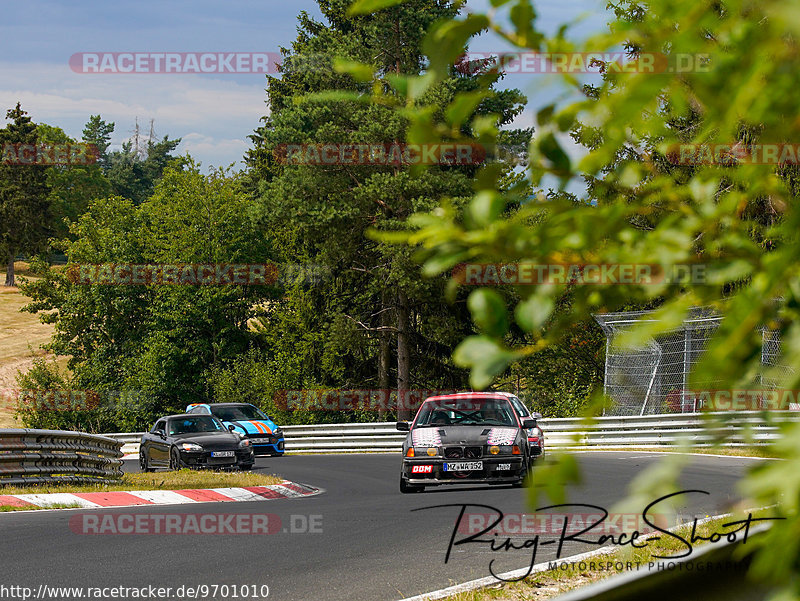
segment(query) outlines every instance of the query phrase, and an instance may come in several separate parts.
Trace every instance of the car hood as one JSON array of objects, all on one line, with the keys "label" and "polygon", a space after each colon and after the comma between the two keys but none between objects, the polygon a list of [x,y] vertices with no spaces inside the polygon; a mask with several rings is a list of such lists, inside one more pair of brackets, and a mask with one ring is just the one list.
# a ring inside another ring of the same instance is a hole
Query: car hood
[{"label": "car hood", "polygon": [[492,426],[446,426],[414,428],[410,434],[411,442],[414,446],[440,446],[464,444],[495,445],[510,445],[514,443],[520,430],[512,427]]},{"label": "car hood", "polygon": [[234,425],[239,431],[252,436],[260,434],[266,436],[272,434],[277,428],[276,424],[271,420],[240,420],[236,421],[223,421],[224,425]]},{"label": "car hood", "polygon": [[193,443],[201,445],[204,449],[215,450],[224,450],[237,448],[241,438],[237,435],[220,431],[220,432],[186,433],[188,434],[173,435],[174,439],[182,443]]}]

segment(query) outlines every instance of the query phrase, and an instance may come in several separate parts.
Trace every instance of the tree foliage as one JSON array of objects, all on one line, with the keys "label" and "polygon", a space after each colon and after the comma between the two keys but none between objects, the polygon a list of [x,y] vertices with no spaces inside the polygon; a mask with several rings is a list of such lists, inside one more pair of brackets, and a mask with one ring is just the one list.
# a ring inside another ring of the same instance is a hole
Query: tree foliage
[{"label": "tree foliage", "polygon": [[[595,312],[612,311],[633,303],[658,305],[654,318],[629,331],[622,343],[632,348],[680,324],[691,306],[709,306],[725,316],[693,373],[693,381],[718,381],[723,388],[747,389],[764,369],[761,363],[761,327],[777,331],[783,340],[783,363],[793,369],[765,374],[784,389],[798,389],[797,348],[800,343],[797,188],[795,175],[800,127],[798,120],[796,53],[798,29],[795,4],[774,0],[709,2],[652,0],[645,5],[625,0],[609,4],[615,15],[608,29],[579,44],[569,39],[567,26],[551,37],[538,28],[536,12],[530,0],[496,0],[489,14],[475,12],[443,22],[425,40],[430,65],[423,76],[393,82],[394,89],[405,92],[405,101],[394,104],[410,121],[411,140],[428,141],[436,133],[423,127],[428,117],[413,108],[414,100],[445,79],[471,37],[486,29],[523,52],[600,52],[628,48],[633,60],[664,57],[661,68],[620,70],[608,63],[603,83],[588,89],[570,72],[560,82],[579,99],[550,105],[537,113],[538,132],[531,144],[527,180],[539,189],[546,174],[562,183],[588,180],[590,200],[582,202],[563,194],[541,191],[518,211],[509,214],[505,208],[516,199],[498,186],[498,175],[487,170],[480,174],[467,213],[482,218],[466,220],[446,202],[439,210],[411,216],[410,244],[421,247],[425,273],[439,274],[468,257],[497,262],[596,264],[656,263],[668,275],[684,264],[703,263],[707,277],[590,286],[548,285],[520,288],[511,303],[515,324],[530,336],[524,345],[512,344],[506,331],[485,331],[466,339],[454,353],[459,364],[470,367],[472,384],[486,387],[512,363],[562,344],[569,329]],[[778,505],[791,522],[772,529],[755,569],[792,588],[794,598],[799,592],[796,576],[798,507],[800,426],[787,426],[775,450],[789,461],[770,464],[748,481],[752,495]],[[679,144],[697,145],[705,157],[671,169],[670,149]],[[563,149],[562,141],[571,131],[590,151],[577,162]],[[470,304],[475,323],[492,322],[497,308],[487,303]],[[395,10],[397,2],[358,0],[353,12]],[[758,160],[756,143],[777,148],[778,161]],[[482,127],[489,140],[498,138],[498,120]],[[373,101],[385,106],[394,95],[377,90]],[[555,310],[566,293],[571,300],[567,311]],[[724,147],[734,151],[719,159],[717,152]]]},{"label": "tree foliage", "polygon": [[16,153],[22,146],[35,147],[39,140],[36,126],[18,102],[16,107],[7,111],[6,119],[10,121],[0,132],[0,150],[4,155],[7,149],[13,155],[7,162],[5,156],[0,156],[0,259],[7,268],[5,285],[12,287],[15,283],[13,259],[20,253],[38,253],[45,247],[52,222],[48,192],[46,166],[35,164],[25,164],[17,161]]},{"label": "tree foliage", "polygon": [[[320,1],[326,24],[300,14],[298,36],[290,49],[285,49],[281,77],[268,78],[268,97],[271,113],[252,137],[254,147],[248,154],[251,187],[259,199],[255,217],[274,240],[282,261],[303,261],[330,266],[332,278],[321,287],[294,287],[262,317],[268,348],[281,355],[292,350],[304,358],[305,380],[348,388],[461,388],[466,384],[463,371],[453,365],[450,356],[458,339],[469,332],[463,295],[452,307],[444,299],[446,278],[420,281],[410,250],[364,237],[370,226],[401,231],[409,214],[433,209],[443,194],[454,196],[456,205],[470,194],[476,166],[438,166],[416,175],[405,165],[345,164],[331,165],[287,164],[280,150],[291,144],[405,144],[409,136],[409,120],[388,107],[366,102],[373,87],[386,87],[392,78],[420,74],[424,67],[421,43],[426,31],[438,20],[455,16],[458,8],[452,2],[416,0],[376,15],[351,16],[345,0]],[[476,78],[452,73],[418,100],[418,109],[435,122],[445,121],[442,109],[461,93],[472,93],[479,88]],[[516,90],[496,91],[491,86],[461,110],[478,116],[496,111],[507,124],[520,112],[525,98]],[[350,68],[369,61],[369,72]],[[514,132],[517,140],[529,138],[529,131]],[[398,365],[390,376],[389,363]]]},{"label": "tree foliage", "polygon": [[[113,401],[99,413],[85,416],[86,427],[140,429],[163,412],[181,410],[189,403],[210,401],[209,376],[249,348],[253,336],[248,325],[257,305],[274,294],[273,286],[145,284],[88,284],[80,278],[81,268],[93,265],[123,264],[140,265],[231,264],[268,263],[270,246],[254,229],[247,215],[251,201],[241,190],[239,179],[219,169],[204,176],[191,161],[185,169],[167,169],[151,197],[139,207],[129,200],[115,197],[94,201],[80,218],[69,226],[71,237],[61,242],[69,263],[64,271],[44,266],[41,279],[25,283],[20,289],[33,300],[25,309],[40,314],[43,321],[55,324],[55,335],[46,348],[57,355],[69,356],[70,388],[96,391]],[[134,391],[138,410],[130,415],[114,401],[120,397],[130,399]]]}]

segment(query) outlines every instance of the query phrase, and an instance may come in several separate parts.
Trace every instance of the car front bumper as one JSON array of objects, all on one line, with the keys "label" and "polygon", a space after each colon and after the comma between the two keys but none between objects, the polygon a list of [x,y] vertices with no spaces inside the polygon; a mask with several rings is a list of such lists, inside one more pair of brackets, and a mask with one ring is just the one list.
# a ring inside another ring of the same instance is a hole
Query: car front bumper
[{"label": "car front bumper", "polygon": [[253,449],[256,456],[282,455],[285,451],[285,442],[283,437],[278,438],[274,437],[270,437],[271,441],[273,438],[275,441],[268,444],[253,444]]},{"label": "car front bumper", "polygon": [[180,451],[182,462],[188,467],[207,467],[212,468],[236,466],[237,465],[252,465],[255,460],[253,451],[250,449],[235,449],[233,457],[212,457],[212,450],[196,451]]},{"label": "car front bumper", "polygon": [[[450,460],[439,458],[403,458],[402,477],[410,484],[436,485],[449,484],[504,483],[515,483],[525,476],[525,464],[522,457],[518,455],[512,456],[492,456],[474,460],[482,462],[483,466],[481,470],[463,471],[450,471],[444,470],[444,463],[459,463],[465,460]],[[414,466],[431,466],[429,473],[416,473],[412,472]]]}]

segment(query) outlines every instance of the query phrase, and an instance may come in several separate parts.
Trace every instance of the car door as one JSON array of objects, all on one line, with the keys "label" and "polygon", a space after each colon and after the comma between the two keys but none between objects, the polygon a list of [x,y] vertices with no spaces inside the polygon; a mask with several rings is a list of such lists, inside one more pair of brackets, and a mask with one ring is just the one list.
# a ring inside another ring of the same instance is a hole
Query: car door
[{"label": "car door", "polygon": [[[514,408],[520,427],[525,420],[531,419],[531,414],[517,396],[509,396],[508,398]],[[532,431],[523,429],[525,443],[528,448],[528,452],[530,455],[530,444],[528,438],[531,434]]]},{"label": "car door", "polygon": [[158,420],[151,431],[150,440],[150,454],[151,464],[161,466],[168,465],[169,459],[169,446],[166,434],[166,420]]}]

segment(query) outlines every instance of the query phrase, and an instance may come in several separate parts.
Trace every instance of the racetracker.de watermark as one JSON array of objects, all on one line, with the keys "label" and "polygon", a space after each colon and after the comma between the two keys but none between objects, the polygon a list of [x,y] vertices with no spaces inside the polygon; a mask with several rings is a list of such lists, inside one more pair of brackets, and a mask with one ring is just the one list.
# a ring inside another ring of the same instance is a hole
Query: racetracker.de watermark
[{"label": "racetracker.de watermark", "polygon": [[697,53],[675,53],[668,55],[658,52],[641,52],[634,57],[623,51],[616,52],[469,52],[461,56],[454,68],[458,73],[473,74],[490,70],[495,70],[509,74],[586,74],[604,72],[656,74],[669,73],[704,73],[710,71],[711,65],[710,55]]},{"label": "racetracker.de watermark", "polygon": [[657,528],[667,528],[671,526],[668,516],[663,514],[648,514],[646,519],[641,513],[608,513],[599,511],[594,513],[589,512],[565,513],[537,513],[533,514],[517,513],[504,514],[501,519],[497,513],[465,513],[458,523],[458,532],[464,534],[485,534],[490,536],[511,537],[543,535],[574,535],[580,533],[615,535],[637,531],[641,534],[655,532]]},{"label": "racetracker.de watermark", "polygon": [[234,514],[220,513],[168,513],[160,514],[102,513],[90,512],[73,514],[70,518],[69,527],[73,533],[81,535],[264,535],[287,534],[319,534],[323,532],[322,515],[318,514],[300,515],[291,515],[285,519],[275,513],[238,513]]},{"label": "racetracker.de watermark", "polygon": [[389,143],[381,144],[329,143],[296,144],[282,143],[276,146],[273,154],[277,163],[287,165],[318,165],[383,166],[434,165],[463,166],[484,164],[487,157],[487,149],[483,145],[475,143],[446,143],[424,144]]},{"label": "racetracker.de watermark", "polygon": [[672,144],[667,147],[666,157],[669,162],[676,165],[720,165],[751,164],[776,165],[800,165],[800,144],[782,143],[768,143],[748,144],[734,142],[732,143],[706,144]]},{"label": "racetracker.de watermark", "polygon": [[11,166],[74,166],[95,164],[99,155],[96,145],[82,143],[72,144],[42,144],[4,143],[0,149],[0,164]]},{"label": "racetracker.de watermark", "polygon": [[330,267],[320,264],[287,264],[281,265],[272,263],[254,264],[151,264],[105,263],[103,264],[70,264],[66,270],[66,276],[71,282],[81,285],[178,285],[201,286],[244,285],[269,285],[279,283],[286,285],[303,284],[317,284],[329,280],[332,275]]},{"label": "racetracker.de watermark", "polygon": [[672,410],[689,411],[800,411],[800,390],[780,388],[737,389],[673,390],[667,394],[665,401]]},{"label": "racetracker.de watermark", "polygon": [[395,389],[351,389],[347,390],[335,389],[297,389],[295,390],[280,390],[276,392],[273,399],[277,408],[290,411],[305,410],[342,412],[363,411],[380,411],[393,412],[400,409],[416,410],[428,397],[462,393],[468,391],[448,389],[416,389],[399,391]]},{"label": "racetracker.de watermark", "polygon": [[72,55],[69,60],[69,66],[75,73],[90,74],[269,74],[278,74],[282,56],[276,52],[154,52],[148,51],[134,52],[79,52]]},{"label": "racetracker.de watermark", "polygon": [[702,284],[707,283],[706,265],[701,263],[675,265],[665,268],[659,264],[607,263],[587,264],[518,262],[520,263],[462,263],[453,268],[452,278],[462,285],[655,285],[675,283],[688,284]]}]

